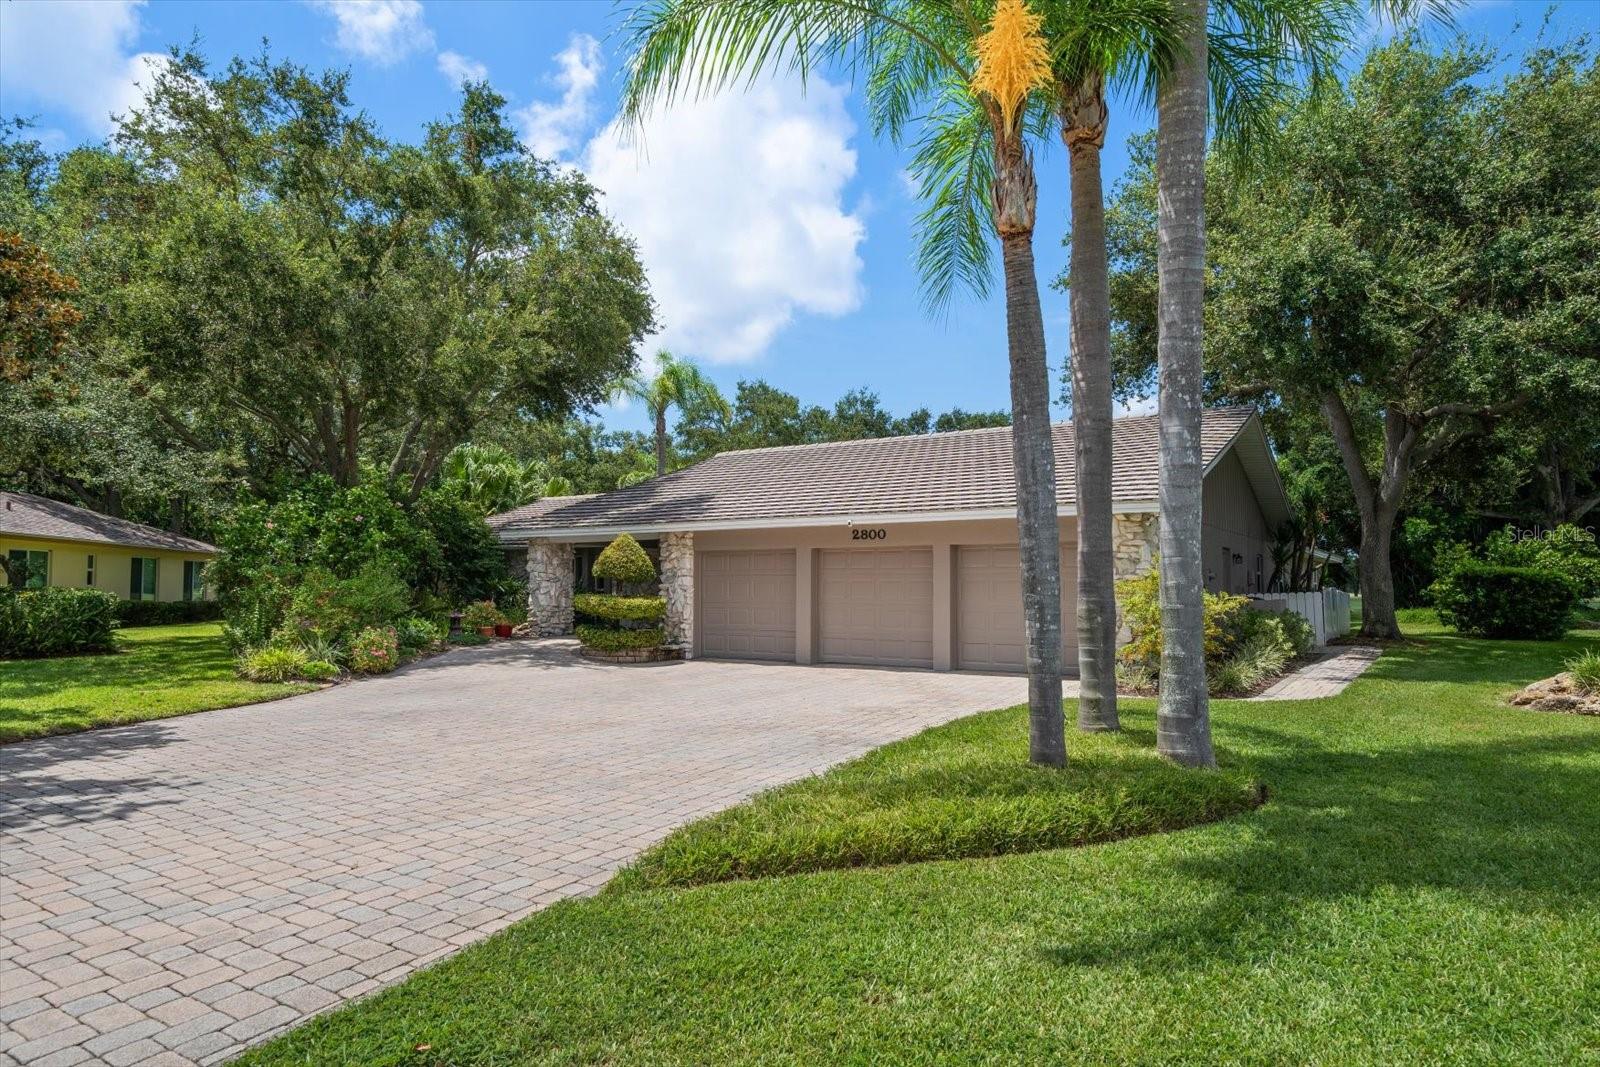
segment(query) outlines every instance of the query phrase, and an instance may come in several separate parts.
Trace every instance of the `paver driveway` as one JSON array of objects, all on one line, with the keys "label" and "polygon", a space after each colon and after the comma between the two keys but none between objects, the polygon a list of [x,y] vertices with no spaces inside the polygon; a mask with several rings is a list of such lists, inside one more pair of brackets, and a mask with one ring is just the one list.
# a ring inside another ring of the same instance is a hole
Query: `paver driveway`
[{"label": "paver driveway", "polygon": [[985,675],[709,662],[614,668],[576,659],[567,641],[459,650],[389,676],[264,705],[0,747],[0,1060],[32,1064],[213,1062],[317,1012],[386,984],[553,901],[594,890],[621,864],[676,825],[935,723],[1026,699],[1023,679]]}]

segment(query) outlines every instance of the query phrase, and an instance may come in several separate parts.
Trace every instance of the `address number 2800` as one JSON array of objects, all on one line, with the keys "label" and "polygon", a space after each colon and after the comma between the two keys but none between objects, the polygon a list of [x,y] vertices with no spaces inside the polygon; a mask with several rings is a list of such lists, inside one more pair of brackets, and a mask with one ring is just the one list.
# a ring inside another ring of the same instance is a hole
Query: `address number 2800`
[{"label": "address number 2800", "polygon": [[887,539],[887,531],[883,528],[852,528],[852,540],[861,541],[877,541]]}]

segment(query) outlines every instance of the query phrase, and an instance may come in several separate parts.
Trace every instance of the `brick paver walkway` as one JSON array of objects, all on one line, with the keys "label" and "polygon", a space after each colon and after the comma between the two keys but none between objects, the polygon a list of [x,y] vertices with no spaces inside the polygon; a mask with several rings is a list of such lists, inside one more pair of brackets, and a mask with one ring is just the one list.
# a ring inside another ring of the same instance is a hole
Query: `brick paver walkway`
[{"label": "brick paver walkway", "polygon": [[705,662],[614,668],[575,659],[565,642],[518,643],[454,652],[393,675],[264,705],[0,747],[0,1062],[40,1065],[215,1062],[321,1010],[372,991],[555,900],[592,891],[626,860],[679,824],[935,723],[1026,699],[1024,679],[987,675]]},{"label": "brick paver walkway", "polygon": [[1264,691],[1251,698],[1255,700],[1291,700],[1314,699],[1336,696],[1380,658],[1382,649],[1369,646],[1347,646],[1330,649],[1327,655],[1282,678]]}]

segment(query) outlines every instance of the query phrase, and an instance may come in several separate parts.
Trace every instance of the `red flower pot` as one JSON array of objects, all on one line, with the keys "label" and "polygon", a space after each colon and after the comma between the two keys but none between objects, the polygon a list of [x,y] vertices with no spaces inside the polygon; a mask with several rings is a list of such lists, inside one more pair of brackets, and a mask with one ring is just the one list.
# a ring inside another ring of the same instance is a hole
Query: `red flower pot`
[{"label": "red flower pot", "polygon": [[513,633],[513,626],[508,623],[495,624],[494,631],[495,635],[500,638],[510,638]]}]

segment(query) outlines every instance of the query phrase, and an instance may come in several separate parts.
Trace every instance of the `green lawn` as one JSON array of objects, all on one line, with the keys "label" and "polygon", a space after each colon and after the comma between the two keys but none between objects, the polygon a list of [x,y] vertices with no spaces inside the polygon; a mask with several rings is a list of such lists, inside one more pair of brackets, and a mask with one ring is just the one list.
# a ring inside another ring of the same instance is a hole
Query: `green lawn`
[{"label": "green lawn", "polygon": [[[1091,1063],[1213,1062],[1339,1064],[1595,1062],[1600,1042],[1600,721],[1507,708],[1500,697],[1600,639],[1600,633],[1575,634],[1559,644],[1458,639],[1428,625],[1413,644],[1397,646],[1340,698],[1310,703],[1215,702],[1217,741],[1272,787],[1267,805],[1196,828],[1098,845],[993,858],[855,869],[682,888],[619,890],[553,907],[355,1007],[314,1021],[244,1059],[248,1064]],[[1150,743],[1151,702],[1128,701],[1125,714],[1133,740]],[[1020,735],[1025,719],[1017,708],[1005,714]]]},{"label": "green lawn", "polygon": [[0,742],[149,720],[273,699],[314,688],[308,685],[255,683],[236,677],[233,658],[222,643],[220,623],[200,623],[119,630],[116,652],[102,655],[0,661]]}]

